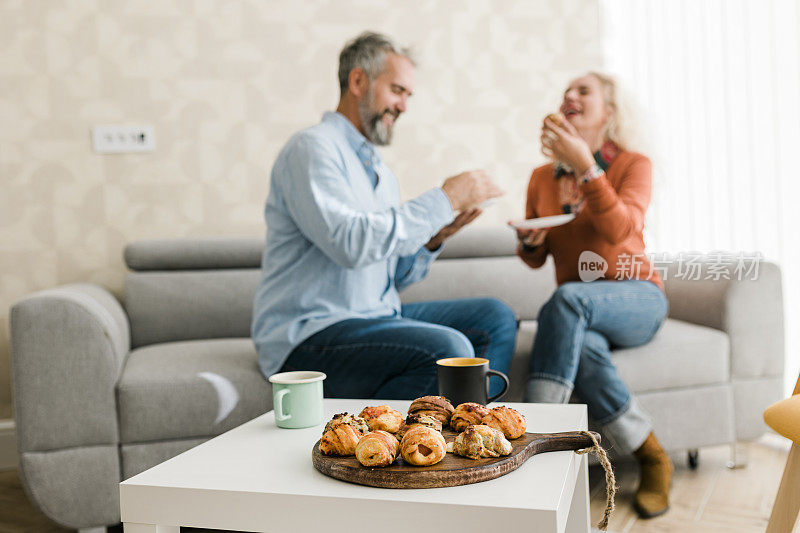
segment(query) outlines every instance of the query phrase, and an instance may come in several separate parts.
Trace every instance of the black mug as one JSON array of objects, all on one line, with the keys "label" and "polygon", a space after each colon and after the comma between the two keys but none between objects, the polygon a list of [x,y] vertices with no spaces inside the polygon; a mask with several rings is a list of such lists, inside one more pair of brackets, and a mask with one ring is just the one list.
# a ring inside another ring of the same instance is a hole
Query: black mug
[{"label": "black mug", "polygon": [[[454,407],[462,403],[472,402],[485,405],[502,397],[507,391],[509,384],[508,377],[501,372],[489,369],[489,360],[484,358],[453,357],[438,360],[437,365],[439,389],[439,395],[446,397]],[[490,376],[500,377],[504,382],[503,390],[498,394],[492,397],[488,396]]]}]

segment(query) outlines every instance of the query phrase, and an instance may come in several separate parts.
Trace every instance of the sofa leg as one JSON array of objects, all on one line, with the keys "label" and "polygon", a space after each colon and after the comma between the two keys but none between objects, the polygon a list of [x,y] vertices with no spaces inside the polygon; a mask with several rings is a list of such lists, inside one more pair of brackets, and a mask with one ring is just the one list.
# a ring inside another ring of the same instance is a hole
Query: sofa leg
[{"label": "sofa leg", "polygon": [[699,460],[699,449],[689,449],[688,452],[688,458],[687,456],[689,468],[692,470],[696,470],[698,468]]},{"label": "sofa leg", "polygon": [[747,449],[744,445],[737,442],[730,444],[730,458],[726,466],[730,469],[739,469],[747,467],[748,458]]}]

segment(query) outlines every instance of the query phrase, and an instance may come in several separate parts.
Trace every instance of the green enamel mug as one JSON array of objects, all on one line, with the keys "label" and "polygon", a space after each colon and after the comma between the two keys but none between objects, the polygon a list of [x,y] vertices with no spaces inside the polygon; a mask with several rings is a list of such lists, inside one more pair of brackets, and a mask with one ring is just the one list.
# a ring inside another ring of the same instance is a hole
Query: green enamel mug
[{"label": "green enamel mug", "polygon": [[295,429],[310,427],[321,424],[324,418],[323,407],[323,381],[326,377],[325,373],[314,371],[294,371],[275,374],[268,378],[273,387],[273,395],[274,413],[277,426],[282,428]]}]

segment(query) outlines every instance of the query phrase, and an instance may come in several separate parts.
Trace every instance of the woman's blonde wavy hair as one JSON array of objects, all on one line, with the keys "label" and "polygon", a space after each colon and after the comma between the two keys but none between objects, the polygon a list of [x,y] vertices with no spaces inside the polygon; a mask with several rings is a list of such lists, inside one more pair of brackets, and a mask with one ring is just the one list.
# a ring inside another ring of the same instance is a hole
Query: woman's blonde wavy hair
[{"label": "woman's blonde wavy hair", "polygon": [[631,99],[613,76],[591,70],[587,75],[593,76],[599,80],[603,88],[605,104],[612,110],[611,118],[606,126],[605,139],[613,142],[623,150],[628,151],[634,150],[639,151],[644,149],[644,142],[641,136],[640,128],[635,116],[635,106]]}]

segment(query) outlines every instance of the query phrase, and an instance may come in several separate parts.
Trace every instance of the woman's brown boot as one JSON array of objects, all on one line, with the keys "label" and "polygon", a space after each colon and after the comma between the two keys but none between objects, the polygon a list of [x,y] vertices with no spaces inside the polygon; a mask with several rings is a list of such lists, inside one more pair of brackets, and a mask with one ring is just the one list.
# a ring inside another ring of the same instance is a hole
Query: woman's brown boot
[{"label": "woman's brown boot", "polygon": [[651,432],[641,447],[633,453],[641,466],[640,481],[635,497],[634,505],[637,512],[642,518],[651,518],[665,513],[669,507],[669,493],[674,467],[669,457],[663,449],[652,432]]}]

